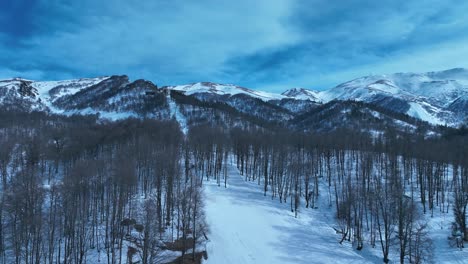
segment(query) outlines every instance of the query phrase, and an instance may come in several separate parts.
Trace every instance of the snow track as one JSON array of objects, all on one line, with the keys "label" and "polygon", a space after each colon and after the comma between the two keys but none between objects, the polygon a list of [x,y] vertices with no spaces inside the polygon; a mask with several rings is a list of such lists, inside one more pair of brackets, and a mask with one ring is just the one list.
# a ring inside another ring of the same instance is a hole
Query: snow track
[{"label": "snow track", "polygon": [[360,252],[353,249],[350,244],[339,245],[338,241],[339,237],[331,226],[334,222],[332,210],[325,204],[320,204],[321,209],[309,209],[303,208],[298,217],[294,219],[294,215],[289,209],[289,203],[279,203],[276,197],[273,201],[269,193],[265,198],[259,186],[252,182],[246,182],[235,167],[231,164],[229,171],[228,188],[218,187],[215,181],[205,182],[206,208],[207,221],[210,229],[209,237],[210,241],[207,246],[208,256],[206,263],[224,263],[228,264],[259,263],[273,264],[278,263],[373,263],[382,261],[364,250]]},{"label": "snow track", "polygon": [[169,92],[166,96],[168,102],[171,116],[175,117],[176,121],[178,122],[184,135],[187,135],[188,131],[188,127],[186,118],[185,117],[181,112],[177,105],[172,99]]}]

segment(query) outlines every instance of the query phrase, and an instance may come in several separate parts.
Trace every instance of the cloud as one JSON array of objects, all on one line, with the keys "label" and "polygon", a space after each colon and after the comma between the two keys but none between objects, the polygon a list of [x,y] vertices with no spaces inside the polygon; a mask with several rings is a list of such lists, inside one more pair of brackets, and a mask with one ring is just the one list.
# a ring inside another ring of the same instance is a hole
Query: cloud
[{"label": "cloud", "polygon": [[7,68],[0,67],[0,80],[5,79],[7,79],[19,77],[24,78],[27,76],[27,78],[34,79],[34,80],[43,78],[44,74],[45,73],[39,70],[22,71],[18,71]]},{"label": "cloud", "polygon": [[[468,42],[462,32],[468,32],[468,21],[464,18],[468,5],[453,1],[431,1],[427,2],[409,1],[342,1],[338,3],[329,1],[314,0],[312,1],[298,1],[295,16],[291,17],[291,23],[296,26],[303,38],[301,42],[295,45],[282,47],[278,50],[251,55],[247,57],[238,57],[231,61],[231,71],[251,83],[257,83],[259,88],[280,91],[289,86],[298,86],[321,89],[328,88],[348,80],[372,73],[392,73],[396,71],[429,71],[437,69],[468,66],[462,49]],[[441,55],[433,56],[434,49]],[[413,63],[413,61],[423,61],[426,63]]]},{"label": "cloud", "polygon": [[128,74],[132,78],[148,78],[159,84],[176,84],[199,81],[229,82],[249,87],[279,91],[294,86],[317,88],[327,88],[349,79],[372,73],[391,73],[397,71],[424,71],[463,66],[467,67],[464,45],[468,43],[461,32],[468,32],[468,21],[464,18],[468,4],[457,1],[406,1],[400,0],[384,1],[266,0],[251,1],[247,0],[230,1],[202,0],[198,1],[166,0],[149,1],[117,0],[112,2],[92,0],[73,1],[19,0],[0,3],[0,61],[5,62],[0,70],[0,75],[15,74],[30,78],[49,79],[117,74]]},{"label": "cloud", "polygon": [[468,57],[468,38],[455,41],[448,41],[443,43],[421,47],[411,50],[406,50],[387,56],[383,59],[379,59],[374,62],[360,65],[354,65],[348,68],[337,69],[329,72],[323,72],[312,69],[310,73],[306,73],[302,72],[293,78],[289,79],[285,78],[274,83],[261,83],[256,87],[262,90],[269,90],[277,92],[284,91],[286,87],[292,83],[297,87],[303,87],[320,90],[326,88],[330,88],[343,82],[368,75],[382,75],[399,72],[417,72],[440,71],[452,68],[461,67],[468,68],[468,62],[462,59]]},{"label": "cloud", "polygon": [[[51,62],[59,62],[64,68],[70,67],[86,74],[105,74],[130,72],[139,77],[138,72],[153,72],[151,77],[177,81],[189,78],[194,79],[216,77],[224,62],[232,56],[253,53],[287,44],[296,38],[281,21],[289,15],[288,1],[254,1],[243,0],[234,2],[230,1],[158,1],[154,2],[134,1],[118,1],[109,6],[88,1],[71,6],[67,5],[54,5],[51,12],[51,21],[47,21],[46,17],[37,18],[38,22],[52,30],[23,39],[22,44],[35,48],[19,50],[21,62],[32,59],[32,66],[40,67]],[[60,21],[73,17],[74,22],[61,26]],[[94,10],[89,15],[86,10]]]}]

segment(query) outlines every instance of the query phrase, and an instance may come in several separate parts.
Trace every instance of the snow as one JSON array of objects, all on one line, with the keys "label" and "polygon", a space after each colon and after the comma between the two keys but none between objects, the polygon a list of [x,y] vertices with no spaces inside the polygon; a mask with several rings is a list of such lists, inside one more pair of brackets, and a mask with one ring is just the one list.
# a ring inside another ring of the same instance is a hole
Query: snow
[{"label": "snow", "polygon": [[228,264],[267,263],[271,264],[280,263],[375,263],[381,260],[378,256],[372,255],[365,249],[361,251],[355,251],[350,243],[339,244],[339,238],[333,228],[334,221],[333,212],[326,203],[318,205],[319,209],[302,208],[297,219],[289,209],[289,204],[281,203],[276,199],[272,200],[269,195],[263,196],[261,189],[256,183],[245,181],[232,164],[229,168],[228,188],[218,187],[215,181],[205,182],[206,210],[207,221],[210,229],[209,242],[207,246],[208,260],[203,263],[224,263]]},{"label": "snow", "polygon": [[400,89],[390,82],[386,82],[384,81],[383,83],[379,82],[373,83],[367,86],[371,91],[372,89],[374,93],[379,92],[392,94],[393,95],[401,93]]},{"label": "snow", "polygon": [[383,76],[371,76],[354,80],[340,85],[334,88],[322,92],[318,95],[324,102],[328,102],[335,99],[344,100],[348,100],[350,99],[360,101],[366,101],[370,99],[374,96],[379,94],[383,94],[389,96],[399,96],[403,95],[407,96],[407,93],[399,88],[391,80],[383,79],[379,79]]},{"label": "snow", "polygon": [[167,87],[170,89],[180,91],[188,95],[200,93],[208,93],[222,95],[231,95],[244,94],[260,99],[264,101],[275,100],[280,100],[288,97],[278,94],[260,91],[256,91],[241,87],[231,84],[219,84],[204,82],[186,85],[177,86],[173,86]]},{"label": "snow", "polygon": [[[208,259],[202,263],[236,263],[240,264],[261,263],[275,264],[284,263],[383,263],[379,244],[373,249],[366,241],[364,248],[360,251],[354,249],[351,243],[346,241],[339,245],[340,235],[335,233],[333,228],[338,226],[334,217],[334,206],[328,206],[326,182],[321,182],[320,189],[322,194],[319,198],[316,209],[306,209],[302,204],[297,218],[291,213],[289,203],[281,203],[276,199],[272,200],[270,194],[263,195],[262,187],[255,182],[246,182],[233,163],[228,168],[228,187],[218,186],[215,180],[204,181],[205,205],[206,217],[210,231],[208,235],[209,241],[207,245]],[[429,210],[422,218],[423,222],[427,222],[430,240],[432,240],[434,263],[468,263],[468,250],[464,249],[460,250],[450,245],[448,237],[451,233],[451,224],[454,218],[452,207],[446,213],[436,207],[432,215]],[[395,240],[391,247],[389,257],[391,263],[398,263],[399,257],[398,246]],[[418,202],[418,206],[421,211],[423,207]]]},{"label": "snow", "polygon": [[172,90],[176,90],[182,92],[187,95],[191,95],[199,93],[207,93],[221,95],[230,95],[245,94],[258,99],[265,101],[287,99],[307,100],[316,101],[322,101],[319,97],[319,92],[302,88],[293,88],[286,91],[281,94],[267,92],[263,91],[253,90],[231,84],[220,84],[204,82],[185,85],[173,86],[167,87]]},{"label": "snow", "polygon": [[100,118],[103,118],[108,119],[114,121],[124,119],[131,117],[138,117],[138,115],[132,112],[116,112],[98,111],[91,111],[87,114],[91,114],[98,113]]},{"label": "snow", "polygon": [[[231,84],[220,84],[208,82],[202,82],[185,85],[171,86],[167,88],[190,95],[203,93],[229,96],[244,94],[265,101],[287,99],[308,100],[325,103],[334,100],[351,100],[371,102],[379,95],[391,96],[412,103],[408,114],[434,124],[447,124],[455,126],[462,122],[461,117],[456,117],[452,111],[448,111],[447,107],[460,98],[466,98],[468,94],[468,70],[462,69],[452,69],[447,71],[423,73],[399,73],[387,75],[373,75],[355,79],[324,91],[315,91],[302,88],[294,88],[279,94],[254,90]],[[56,113],[60,113],[64,111],[53,107],[53,102],[58,98],[72,94],[103,81],[111,77],[99,77],[57,81],[30,81],[33,88],[37,89],[38,97],[42,100],[36,104],[44,105]],[[5,88],[15,88],[22,79],[1,80],[0,87]],[[109,102],[115,102],[120,98],[112,98]],[[49,91],[57,87],[52,95]],[[181,117],[178,113],[175,118]]]},{"label": "snow", "polygon": [[430,233],[429,234],[433,242],[434,254],[434,263],[468,263],[468,252],[466,249],[466,241],[465,244],[465,249],[460,250],[455,247],[451,247],[449,243],[448,237],[451,233],[451,224],[453,221],[453,213],[442,213],[436,209],[432,218],[428,212],[425,218],[428,222],[428,225]]},{"label": "snow", "polygon": [[286,96],[293,99],[300,100],[307,100],[316,102],[320,102],[321,101],[320,96],[320,92],[307,89],[303,88],[292,88],[282,93],[282,95]]},{"label": "snow", "polygon": [[187,135],[188,131],[188,126],[187,121],[185,117],[181,112],[178,106],[171,97],[169,92],[167,94],[166,98],[169,105],[170,113],[171,117],[175,117],[176,120],[179,124],[184,135]]},{"label": "snow", "polygon": [[419,104],[414,102],[410,102],[410,108],[407,112],[407,114],[411,116],[428,122],[434,124],[438,124],[442,125],[445,124],[445,123],[429,113]]},{"label": "snow", "polygon": [[[335,99],[342,100],[352,100],[368,102],[372,102],[376,95],[381,95],[390,96],[401,99],[408,102],[414,102],[408,114],[434,124],[438,124],[453,123],[450,117],[453,113],[444,113],[445,120],[441,121],[441,115],[449,105],[459,98],[468,95],[468,70],[462,69],[452,69],[447,71],[423,73],[399,73],[387,75],[374,75],[358,78],[344,83],[332,88],[319,93],[318,96],[323,102],[328,102]],[[429,111],[425,110],[424,108],[431,110]]]},{"label": "snow", "polygon": [[34,82],[33,81],[32,86],[37,89],[40,97],[45,99],[46,98],[50,98],[49,91],[54,88],[58,86],[62,86],[63,87],[60,91],[57,97],[73,94],[77,92],[82,89],[89,87],[96,84],[109,78],[108,76],[104,77],[92,78],[88,78],[69,80],[54,81]]},{"label": "snow", "polygon": [[[32,82],[31,86],[38,90],[38,96],[41,100],[52,112],[57,113],[63,113],[64,111],[57,108],[52,105],[53,101],[60,97],[77,93],[81,90],[89,87],[96,84],[109,78],[110,77],[100,77],[96,78],[87,78],[70,80],[52,81],[48,81]],[[50,90],[59,86],[62,87],[54,97],[51,97]]]},{"label": "snow", "polygon": [[137,113],[131,112],[119,112],[111,111],[113,112],[98,110],[89,107],[79,110],[67,110],[67,111],[50,106],[50,107],[54,113],[57,113],[62,114],[67,116],[78,115],[92,115],[99,114],[100,119],[101,118],[106,119],[114,121],[128,118],[132,117],[135,118],[139,117]]}]

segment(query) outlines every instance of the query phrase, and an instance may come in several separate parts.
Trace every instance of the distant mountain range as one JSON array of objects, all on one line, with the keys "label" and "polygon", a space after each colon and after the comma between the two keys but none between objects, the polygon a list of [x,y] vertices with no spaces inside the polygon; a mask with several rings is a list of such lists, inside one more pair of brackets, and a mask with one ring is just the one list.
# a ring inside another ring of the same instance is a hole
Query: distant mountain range
[{"label": "distant mountain range", "polygon": [[[177,109],[178,116],[184,115],[188,120],[187,125],[194,124],[214,118],[228,119],[235,124],[237,120],[248,117],[252,120],[280,123],[300,129],[311,129],[311,125],[332,128],[331,124],[350,120],[346,114],[360,112],[361,125],[379,122],[381,127],[389,124],[387,119],[384,123],[382,116],[390,117],[394,126],[407,122],[403,127],[414,127],[417,119],[436,125],[459,126],[468,122],[468,70],[457,68],[445,71],[422,73],[399,73],[388,75],[376,75],[359,78],[324,91],[318,91],[302,88],[292,88],[280,94],[254,90],[234,85],[203,82],[185,85],[158,87],[150,81],[142,80],[130,81],[127,76],[113,76],[60,81],[35,81],[18,78],[0,80],[0,104],[3,108],[25,111],[46,111],[58,114],[98,114],[102,117],[116,119],[132,116],[165,119],[173,118]],[[330,111],[339,105],[340,111]],[[363,113],[369,116],[363,119]],[[413,121],[408,121],[411,116]]]},{"label": "distant mountain range", "polygon": [[199,83],[181,86],[172,86],[168,88],[184,92],[189,95],[197,95],[206,94],[228,95],[246,94],[265,101],[288,99],[306,100],[321,104],[336,100],[344,101],[349,100],[360,101],[377,105],[399,113],[404,113],[427,122],[434,124],[457,126],[466,120],[468,112],[468,70],[461,68],[456,68],[450,70],[417,74],[418,73],[399,73],[388,75],[376,75],[359,78],[344,83],[325,91],[318,91],[302,88],[289,89],[281,94],[275,94],[255,91],[232,85],[222,85],[210,83]]}]

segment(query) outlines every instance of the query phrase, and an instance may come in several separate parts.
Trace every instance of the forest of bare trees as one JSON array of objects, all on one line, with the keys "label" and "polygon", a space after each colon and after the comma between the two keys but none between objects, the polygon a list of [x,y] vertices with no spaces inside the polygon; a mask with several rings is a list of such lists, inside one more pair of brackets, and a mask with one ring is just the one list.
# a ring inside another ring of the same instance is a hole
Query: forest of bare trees
[{"label": "forest of bare trees", "polygon": [[[467,185],[468,149],[467,135],[454,133],[438,138],[428,138],[423,135],[398,135],[390,131],[380,136],[342,131],[324,134],[278,133],[233,130],[230,134],[238,168],[248,181],[258,181],[265,194],[283,203],[289,203],[291,211],[297,215],[301,206],[314,208],[316,199],[327,199],[330,207],[336,209],[337,233],[341,234],[340,244],[345,240],[352,242],[357,250],[361,250],[364,246],[380,247],[385,264],[389,261],[389,252],[393,245],[397,244],[401,263],[425,263],[431,261],[432,247],[431,242],[427,234],[427,227],[421,214],[433,215],[435,210],[448,214],[451,209],[454,214],[454,227],[458,233],[453,239],[460,239],[460,248],[464,241],[468,241],[466,225],[466,210],[468,199]],[[319,184],[324,182],[327,188],[319,188]]]},{"label": "forest of bare trees", "polygon": [[117,122],[101,122],[92,117],[50,117],[42,114],[32,115],[18,115],[10,118],[6,116],[0,130],[1,199],[0,204],[0,263],[7,263],[132,263],[135,259],[145,263],[157,263],[161,250],[175,248],[183,252],[181,259],[195,257],[195,248],[199,237],[206,237],[200,181],[190,163],[183,163],[184,156],[194,153],[185,142],[176,121],[132,120]]},{"label": "forest of bare trees", "polygon": [[430,215],[436,210],[454,215],[455,236],[468,241],[466,217],[468,201],[468,148],[467,135],[454,130],[441,137],[430,138],[425,135],[398,134],[391,131],[380,135],[342,130],[326,133],[305,133],[278,130],[274,132],[259,128],[236,128],[228,129],[206,125],[192,126],[186,136],[182,134],[177,122],[130,119],[113,122],[98,120],[94,117],[61,117],[38,114],[4,113],[0,127],[0,188],[0,259],[2,263],[94,263],[98,259],[105,263],[132,263],[134,259],[146,263],[158,263],[162,251],[172,247],[179,247],[182,253],[181,259],[198,257],[199,245],[210,235],[204,219],[202,183],[206,180],[215,180],[222,189],[228,185],[227,165],[232,159],[245,180],[258,183],[266,199],[276,199],[280,203],[285,203],[296,216],[303,210],[316,210],[318,199],[326,200],[330,210],[336,211],[336,228],[339,243],[351,241],[357,250],[367,247],[381,248],[383,262],[389,262],[389,252],[397,246],[401,262],[422,263],[430,261],[432,251],[423,214]]}]

